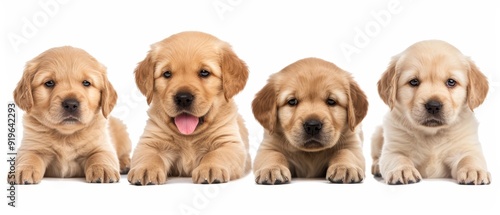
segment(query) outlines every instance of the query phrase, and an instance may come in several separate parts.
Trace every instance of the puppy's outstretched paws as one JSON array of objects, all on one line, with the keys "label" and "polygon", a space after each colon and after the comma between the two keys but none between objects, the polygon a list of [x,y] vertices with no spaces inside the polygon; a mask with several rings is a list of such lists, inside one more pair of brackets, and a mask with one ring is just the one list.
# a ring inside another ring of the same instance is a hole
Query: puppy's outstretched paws
[{"label": "puppy's outstretched paws", "polygon": [[202,164],[193,170],[192,175],[192,177],[193,183],[202,184],[208,184],[225,183],[229,181],[230,180],[230,176],[229,172],[226,168],[222,166],[218,166],[208,165]]},{"label": "puppy's outstretched paws", "polygon": [[113,166],[101,164],[93,164],[87,168],[85,172],[86,180],[87,182],[92,183],[114,183],[119,181],[120,177],[119,170]]},{"label": "puppy's outstretched paws", "polygon": [[159,167],[152,165],[147,167],[145,166],[141,166],[135,167],[131,169],[130,170],[127,177],[129,182],[134,185],[156,185],[165,184],[167,180],[167,176],[166,171]]},{"label": "puppy's outstretched paws", "polygon": [[362,168],[352,165],[347,165],[340,164],[336,165],[332,165],[328,168],[326,177],[330,182],[335,183],[360,183],[364,178],[364,172]]},{"label": "puppy's outstretched paws", "polygon": [[387,184],[394,185],[411,184],[415,183],[420,182],[422,178],[419,172],[415,167],[411,166],[401,166],[389,172],[384,176]]},{"label": "puppy's outstretched paws", "polygon": [[286,167],[282,165],[270,165],[272,166],[267,166],[256,171],[255,172],[255,181],[257,184],[272,185],[282,184],[289,183],[291,180],[291,175],[290,170]]},{"label": "puppy's outstretched paws", "polygon": [[43,177],[43,175],[42,171],[37,170],[34,166],[30,165],[18,165],[16,168],[16,173],[13,175],[8,175],[8,182],[22,185],[37,184],[40,182]]},{"label": "puppy's outstretched paws", "polygon": [[491,183],[491,174],[485,170],[481,169],[469,168],[462,168],[458,170],[457,175],[457,180],[459,184],[466,185],[487,185]]}]

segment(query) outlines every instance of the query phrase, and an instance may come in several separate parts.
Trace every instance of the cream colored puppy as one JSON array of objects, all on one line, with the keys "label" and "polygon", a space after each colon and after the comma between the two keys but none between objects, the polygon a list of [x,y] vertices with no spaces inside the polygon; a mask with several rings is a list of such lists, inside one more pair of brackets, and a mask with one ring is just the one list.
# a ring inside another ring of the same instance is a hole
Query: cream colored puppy
[{"label": "cream colored puppy", "polygon": [[471,60],[462,54],[458,49],[443,41],[430,40],[416,43],[394,57],[378,83],[378,89],[380,97],[391,109],[384,119],[382,127],[375,132],[372,141],[372,155],[373,159],[372,172],[375,176],[382,176],[388,184],[409,184],[418,182],[423,178],[454,178],[461,184],[479,185],[490,184],[491,180],[490,174],[487,169],[478,138],[478,123],[472,110],[479,106],[484,100],[488,91],[488,83],[485,77]]}]

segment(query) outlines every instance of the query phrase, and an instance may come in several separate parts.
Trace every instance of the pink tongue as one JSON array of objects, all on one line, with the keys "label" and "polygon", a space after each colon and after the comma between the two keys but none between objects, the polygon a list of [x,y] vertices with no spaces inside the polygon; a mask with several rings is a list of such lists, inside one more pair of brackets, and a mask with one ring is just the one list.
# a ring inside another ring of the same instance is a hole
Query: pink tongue
[{"label": "pink tongue", "polygon": [[188,135],[193,133],[197,126],[200,118],[187,114],[184,113],[176,117],[175,118],[175,123],[179,131],[183,134]]}]

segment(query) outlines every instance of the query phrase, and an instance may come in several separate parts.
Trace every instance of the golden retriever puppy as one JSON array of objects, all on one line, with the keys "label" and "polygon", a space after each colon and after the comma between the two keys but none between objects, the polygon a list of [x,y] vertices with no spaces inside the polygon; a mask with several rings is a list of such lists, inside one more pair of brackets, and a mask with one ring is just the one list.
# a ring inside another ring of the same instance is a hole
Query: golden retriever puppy
[{"label": "golden retriever puppy", "polygon": [[372,173],[376,176],[382,176],[388,184],[409,184],[418,182],[423,178],[453,178],[460,184],[489,184],[491,180],[481,149],[478,139],[478,124],[473,113],[473,109],[479,106],[484,100],[488,91],[488,83],[485,77],[471,60],[462,54],[458,49],[443,41],[435,40],[428,40],[415,43],[398,55],[394,56],[387,69],[378,82],[378,91],[381,98],[390,108],[390,112],[386,115],[382,126],[376,130],[372,140],[372,154],[373,160]]},{"label": "golden retriever puppy", "polygon": [[147,101],[150,106],[148,112],[149,117],[143,133],[133,154],[128,179],[131,184],[140,185],[152,185],[165,184],[168,176],[191,176],[193,183],[222,183],[244,176],[251,168],[248,140],[248,132],[232,98],[245,87],[248,76],[248,70],[246,65],[232,50],[229,44],[211,35],[200,32],[181,32],[154,44],[144,60],[140,62],[135,70],[136,83],[141,92],[147,97]]},{"label": "golden retriever puppy", "polygon": [[256,184],[279,184],[291,182],[292,177],[324,177],[332,183],[360,183],[364,178],[365,162],[362,150],[363,135],[360,124],[367,112],[368,104],[365,94],[349,74],[332,63],[316,58],[307,58],[298,61],[286,67],[279,72],[271,75],[267,83],[256,95],[252,104],[254,116],[265,129],[264,138],[257,153],[254,163],[254,172]]},{"label": "golden retriever puppy", "polygon": [[85,177],[87,182],[96,183],[108,183],[119,182],[120,174],[128,171],[130,160],[131,142],[128,137],[125,125],[119,120],[109,116],[117,100],[117,94],[107,78],[106,73],[106,68],[84,50],[68,46],[49,49],[27,63],[22,78],[14,91],[14,99],[16,103],[25,113],[23,119],[24,134],[16,162],[15,174],[9,175],[8,182],[20,184],[35,184],[40,182],[43,177]]}]

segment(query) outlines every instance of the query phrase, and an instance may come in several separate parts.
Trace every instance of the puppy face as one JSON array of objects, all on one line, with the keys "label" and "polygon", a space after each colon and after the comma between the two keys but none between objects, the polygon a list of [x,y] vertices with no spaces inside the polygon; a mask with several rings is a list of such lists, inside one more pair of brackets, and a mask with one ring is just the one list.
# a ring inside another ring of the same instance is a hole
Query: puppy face
[{"label": "puppy face", "polygon": [[348,129],[353,130],[366,115],[368,104],[365,95],[347,72],[343,71],[331,63],[315,58],[307,58],[296,62],[288,66],[278,73],[271,76],[266,86],[258,92],[253,102],[253,112],[257,120],[269,131],[283,134],[292,146],[304,151],[318,151],[334,146],[342,135]]},{"label": "puppy face", "polygon": [[216,109],[222,104],[226,102],[243,89],[249,74],[245,63],[236,56],[228,44],[210,35],[199,32],[181,32],[153,45],[146,58],[138,66],[135,71],[137,85],[143,94],[147,96],[148,104],[152,102],[152,109],[157,110],[171,129],[185,135],[189,135],[201,131],[214,121]]},{"label": "puppy face", "polygon": [[416,43],[399,55],[394,57],[386,71],[378,83],[379,93],[381,97],[391,108],[395,108],[406,116],[410,123],[424,128],[443,127],[458,121],[460,113],[466,108],[473,109],[481,104],[485,99],[488,89],[488,84],[486,79],[471,60],[463,55],[454,47],[442,41],[433,40]]},{"label": "puppy face", "polygon": [[62,133],[69,134],[87,126],[97,115],[101,113],[106,117],[112,109],[116,102],[117,96],[115,91],[106,78],[106,71],[104,67],[91,56],[83,50],[67,46],[50,49],[44,52],[26,64],[25,70],[23,76],[14,92],[14,98],[19,107],[35,118],[41,123]]}]

